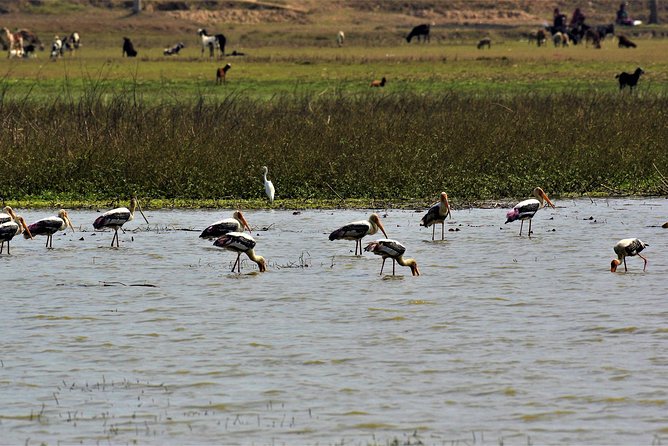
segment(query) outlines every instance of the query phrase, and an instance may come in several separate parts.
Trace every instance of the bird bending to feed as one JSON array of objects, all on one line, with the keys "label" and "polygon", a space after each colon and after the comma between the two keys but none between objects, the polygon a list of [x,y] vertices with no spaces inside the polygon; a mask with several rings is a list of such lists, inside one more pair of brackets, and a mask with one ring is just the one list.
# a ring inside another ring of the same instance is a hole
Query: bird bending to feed
[{"label": "bird bending to feed", "polygon": [[555,207],[551,201],[545,193],[540,187],[536,187],[533,192],[533,195],[538,199],[527,199],[517,204],[512,210],[507,213],[507,217],[506,224],[519,219],[521,221],[521,225],[519,234],[521,237],[524,220],[529,220],[529,238],[531,235],[531,221],[536,212],[545,206],[545,202],[554,209]]},{"label": "bird bending to feed", "polygon": [[268,180],[267,181],[268,168],[265,166],[263,166],[263,176],[264,182],[265,192],[269,200],[270,204],[273,203],[275,190],[272,182]]},{"label": "bird bending to feed", "polygon": [[332,232],[329,236],[330,241],[340,239],[356,241],[355,255],[358,255],[358,245],[359,247],[359,255],[362,255],[361,239],[366,235],[373,235],[380,229],[386,238],[387,235],[378,215],[374,213],[370,215],[369,220],[365,220],[352,222]]},{"label": "bird bending to feed", "polygon": [[431,206],[420,222],[420,225],[426,227],[432,226],[432,240],[434,240],[435,232],[435,224],[440,223],[442,227],[442,240],[444,240],[444,222],[448,215],[452,218],[450,207],[447,194],[442,191],[439,202]]},{"label": "bird bending to feed", "polygon": [[383,260],[380,272],[380,276],[382,274],[385,262],[387,258],[391,258],[393,261],[393,271],[392,275],[395,275],[395,262],[401,265],[410,267],[413,276],[419,276],[420,274],[416,261],[410,258],[406,259],[403,258],[406,248],[402,244],[395,240],[385,239],[381,239],[367,244],[364,251],[370,251],[377,255],[382,256]]},{"label": "bird bending to feed", "polygon": [[644,264],[643,271],[645,271],[647,264],[647,259],[639,253],[649,246],[649,245],[639,239],[635,238],[631,239],[622,239],[613,248],[618,257],[617,259],[613,259],[611,263],[611,272],[616,272],[617,267],[623,262],[626,273],[627,270],[626,257],[630,257],[637,256],[644,260]]},{"label": "bird bending to feed", "polygon": [[48,248],[52,248],[52,242],[53,234],[61,230],[66,230],[69,226],[74,234],[74,228],[66,210],[61,209],[58,213],[58,216],[54,216],[42,219],[35,222],[28,226],[31,234],[24,233],[24,238],[31,238],[31,235],[47,235],[46,246]]},{"label": "bird bending to feed", "polygon": [[202,238],[217,238],[231,232],[243,232],[244,228],[251,232],[251,229],[244,216],[241,211],[238,210],[233,213],[233,217],[221,220],[214,223],[202,231],[199,237]]},{"label": "bird bending to feed", "polygon": [[23,217],[12,212],[12,219],[4,223],[0,224],[0,255],[4,249],[4,243],[7,242],[7,254],[10,254],[10,241],[16,236],[25,231],[32,239],[30,231]]},{"label": "bird bending to feed", "polygon": [[111,246],[114,247],[114,241],[116,241],[116,246],[119,247],[118,229],[122,227],[125,223],[134,219],[134,212],[136,208],[138,208],[142,216],[148,225],[149,223],[140,207],[136,197],[132,197],[130,203],[130,209],[122,207],[110,210],[101,215],[94,221],[93,225],[96,230],[102,229],[107,227],[112,228],[115,232],[114,236],[112,239]]},{"label": "bird bending to feed", "polygon": [[241,232],[230,232],[218,238],[213,244],[218,247],[233,251],[237,253],[237,258],[232,268],[233,273],[238,264],[238,271],[240,274],[240,255],[244,253],[254,262],[258,265],[259,272],[266,272],[266,260],[261,256],[257,256],[254,251],[256,244],[255,240],[250,236]]}]

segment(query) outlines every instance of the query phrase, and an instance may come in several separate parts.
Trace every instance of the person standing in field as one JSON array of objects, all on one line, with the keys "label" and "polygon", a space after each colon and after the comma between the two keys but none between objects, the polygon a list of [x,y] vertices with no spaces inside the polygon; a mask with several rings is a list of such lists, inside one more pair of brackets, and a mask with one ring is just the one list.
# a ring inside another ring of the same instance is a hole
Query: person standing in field
[{"label": "person standing in field", "polygon": [[554,32],[566,32],[566,15],[560,12],[559,8],[555,8],[553,15],[553,24]]}]

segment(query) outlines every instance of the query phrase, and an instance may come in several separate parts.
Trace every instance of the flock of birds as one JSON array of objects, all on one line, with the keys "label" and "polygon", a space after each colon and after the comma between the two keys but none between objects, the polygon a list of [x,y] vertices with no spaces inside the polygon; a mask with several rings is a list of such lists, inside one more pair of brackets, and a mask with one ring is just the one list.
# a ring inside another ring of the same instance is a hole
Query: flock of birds
[{"label": "flock of birds", "polygon": [[[364,251],[380,256],[383,260],[380,272],[382,276],[385,263],[388,258],[393,260],[392,274],[395,275],[395,264],[409,267],[413,276],[420,276],[420,271],[414,258],[403,258],[407,248],[398,241],[387,238],[387,234],[379,216],[373,212],[367,220],[355,221],[347,224],[333,231],[329,236],[329,240],[346,240],[355,241],[355,255],[363,255],[362,240],[366,235],[374,235],[380,230],[386,238],[376,240],[367,244]],[[250,260],[257,264],[260,272],[267,271],[267,261],[255,253],[256,241],[245,230],[251,233],[251,228],[241,211],[237,209],[231,217],[215,222],[202,231],[199,238],[215,239],[213,245],[237,253],[237,257],[231,271],[241,272],[241,254],[246,254]],[[0,255],[4,250],[4,244],[7,243],[7,254],[10,254],[10,241],[16,236],[22,234],[27,240],[39,235],[46,236],[46,248],[52,248],[53,236],[56,232],[74,228],[66,210],[60,210],[57,216],[45,218],[28,225],[23,217],[17,214],[7,205],[0,214]],[[92,226],[97,230],[108,228],[115,230],[110,247],[119,247],[118,231],[126,222],[134,220],[134,214],[137,208],[148,225],[149,223],[140,206],[136,197],[131,197],[129,208],[121,207],[110,210],[97,217]],[[529,221],[528,237],[532,235],[531,226],[532,218],[546,203],[553,208],[555,207],[547,195],[539,186],[533,190],[534,198],[522,201],[508,211],[506,224],[520,219],[521,224],[519,233],[521,237],[525,219]],[[444,231],[445,220],[452,217],[447,193],[442,192],[439,201],[430,207],[421,220],[420,225],[426,227],[432,227],[432,240],[435,240],[435,229],[437,224],[441,225],[441,240],[444,240]],[[617,257],[611,261],[611,272],[615,272],[622,263],[627,272],[626,257],[639,256],[644,262],[643,272],[647,267],[647,259],[640,254],[648,245],[638,238],[620,240],[613,248]],[[270,203],[273,203],[275,190],[272,182],[267,179],[268,169],[265,165],[263,172],[265,192]]]}]

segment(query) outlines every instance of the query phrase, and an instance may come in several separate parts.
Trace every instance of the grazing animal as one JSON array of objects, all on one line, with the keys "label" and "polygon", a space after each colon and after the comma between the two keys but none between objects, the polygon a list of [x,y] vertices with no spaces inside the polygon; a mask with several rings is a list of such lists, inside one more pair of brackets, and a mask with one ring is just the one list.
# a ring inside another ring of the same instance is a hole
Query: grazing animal
[{"label": "grazing animal", "polygon": [[406,37],[407,42],[410,43],[413,37],[417,37],[418,42],[420,42],[421,37],[423,42],[430,42],[430,24],[421,24],[414,27]]},{"label": "grazing animal", "polygon": [[371,87],[384,87],[387,81],[385,77],[384,77],[380,80],[373,80],[370,84]]},{"label": "grazing animal", "polygon": [[168,56],[174,55],[178,55],[181,49],[185,47],[185,46],[181,41],[170,48],[165,48],[163,52],[163,55]]},{"label": "grazing animal", "polygon": [[561,46],[564,47],[568,47],[569,45],[569,38],[567,33],[560,32],[556,32],[552,37],[553,38],[553,42],[555,47]]},{"label": "grazing animal", "polygon": [[218,238],[221,236],[231,232],[243,232],[244,228],[251,232],[251,229],[249,225],[241,211],[238,210],[233,213],[233,217],[220,220],[214,223],[203,230],[199,237],[202,238]]},{"label": "grazing animal", "polygon": [[216,84],[225,83],[226,83],[226,75],[228,71],[229,71],[231,67],[231,63],[227,63],[224,67],[218,68],[216,71]]},{"label": "grazing animal", "polygon": [[134,220],[134,212],[137,207],[147,224],[149,224],[139,205],[138,200],[134,197],[132,197],[130,203],[130,208],[121,207],[110,210],[104,213],[95,220],[93,224],[94,229],[99,230],[107,227],[112,228],[115,232],[113,239],[112,237],[111,247],[114,247],[114,241],[116,241],[116,247],[119,247],[119,242],[118,231],[126,222]]},{"label": "grazing animal", "polygon": [[406,249],[401,243],[395,240],[385,239],[381,239],[370,243],[365,247],[365,251],[374,253],[376,255],[382,256],[383,260],[380,272],[380,276],[382,274],[385,262],[387,258],[391,258],[393,261],[393,277],[395,274],[395,263],[398,263],[402,266],[406,266],[410,267],[413,276],[419,276],[420,274],[417,263],[414,259],[404,259],[403,255]]},{"label": "grazing animal", "polygon": [[614,24],[610,24],[604,25],[600,25],[596,26],[596,30],[598,33],[601,39],[605,39],[608,35],[614,35],[615,31],[614,30]]},{"label": "grazing animal", "polygon": [[618,47],[621,48],[635,48],[638,46],[637,45],[625,36],[620,34],[620,35],[616,36],[618,37]]},{"label": "grazing animal", "polygon": [[359,255],[362,255],[361,239],[366,235],[373,235],[380,229],[385,237],[388,237],[378,215],[376,213],[372,213],[367,221],[365,220],[352,222],[332,232],[329,236],[330,241],[342,239],[347,240],[356,240],[355,255],[358,255],[358,246],[359,248]]},{"label": "grazing animal", "polygon": [[491,49],[491,39],[489,38],[484,38],[480,40],[479,41],[477,45],[477,49],[481,49],[485,47],[485,46],[489,49]]},{"label": "grazing animal", "polygon": [[24,232],[24,231],[32,238],[30,231],[23,217],[18,215],[13,214],[13,218],[10,221],[0,224],[0,255],[4,249],[4,243],[7,242],[7,254],[10,255],[10,241],[16,236]]},{"label": "grazing animal", "polygon": [[649,246],[649,245],[638,239],[634,238],[632,239],[622,239],[613,248],[618,257],[619,258],[611,260],[611,272],[616,272],[617,267],[623,262],[625,268],[625,272],[627,271],[626,258],[627,257],[639,256],[644,262],[643,272],[646,270],[647,263],[647,259],[639,253]]},{"label": "grazing animal", "polygon": [[639,66],[632,75],[626,72],[623,72],[615,76],[619,81],[620,90],[621,90],[628,85],[631,91],[632,91],[639,81],[640,75],[646,73]]},{"label": "grazing animal", "polygon": [[243,52],[238,52],[237,50],[233,50],[232,53],[229,54],[229,56],[244,56],[247,55]]},{"label": "grazing animal", "polygon": [[124,42],[123,43],[122,52],[123,56],[132,57],[136,57],[138,53],[135,49],[133,44],[131,40],[127,37],[123,37]]},{"label": "grazing animal", "polygon": [[601,49],[601,37],[600,33],[596,30],[592,29],[588,29],[585,33],[585,45],[586,47],[590,41],[593,44],[595,48],[600,49]]},{"label": "grazing animal", "polygon": [[521,237],[524,220],[529,220],[529,229],[528,234],[531,238],[531,225],[532,219],[536,212],[544,206],[545,201],[553,208],[555,208],[553,204],[545,193],[540,187],[536,187],[532,194],[537,198],[525,200],[515,205],[513,209],[507,213],[507,217],[506,224],[519,219],[521,221],[521,225],[519,234]]},{"label": "grazing animal", "polygon": [[337,45],[338,47],[342,47],[345,39],[345,35],[343,31],[339,31],[337,34],[336,39]]},{"label": "grazing animal", "polygon": [[53,248],[52,243],[53,236],[57,231],[66,230],[69,226],[74,234],[74,228],[66,210],[61,209],[58,213],[58,216],[49,217],[37,221],[28,226],[29,233],[24,233],[24,238],[32,238],[32,235],[47,235],[46,244],[47,249]]},{"label": "grazing animal", "polygon": [[263,180],[266,194],[270,203],[271,204],[272,204],[274,200],[275,190],[272,182],[267,179],[268,170],[267,166],[262,166],[263,172]]},{"label": "grazing animal", "polygon": [[50,57],[54,60],[62,55],[62,49],[63,45],[62,41],[57,34],[52,41]]},{"label": "grazing animal", "polygon": [[8,52],[8,57],[23,57],[23,37],[19,32],[15,33],[10,32],[6,27],[2,27],[2,32],[4,37],[7,42]]},{"label": "grazing animal", "polygon": [[546,43],[546,35],[544,30],[540,29],[535,33],[533,33],[529,35],[529,41],[530,45],[534,40],[538,47]]},{"label": "grazing animal", "polygon": [[35,33],[27,29],[21,29],[17,31],[22,37],[24,46],[32,44],[33,45],[41,50],[44,50],[44,45]]},{"label": "grazing animal", "polygon": [[29,44],[24,46],[24,50],[23,57],[28,58],[32,57],[36,57],[35,50],[36,52],[36,48],[34,44]]},{"label": "grazing animal", "polygon": [[435,232],[435,224],[440,223],[442,227],[442,240],[444,240],[444,222],[448,215],[452,218],[448,197],[446,193],[442,192],[440,197],[440,201],[430,207],[430,208],[421,220],[420,225],[426,227],[432,226],[432,240],[434,240]]},{"label": "grazing animal", "polygon": [[74,53],[79,48],[81,44],[79,35],[77,32],[73,32],[62,39],[61,55],[65,55],[64,54],[66,50]]},{"label": "grazing animal", "polygon": [[209,47],[209,57],[213,58],[215,53],[215,47],[217,46],[220,51],[221,57],[225,57],[225,51],[226,39],[223,34],[209,35],[204,27],[197,30],[201,40],[201,55],[203,56],[205,48]]},{"label": "grazing animal", "polygon": [[256,255],[254,251],[256,244],[255,240],[249,235],[239,232],[231,232],[222,236],[215,241],[212,245],[222,248],[233,251],[237,253],[237,258],[232,268],[232,272],[238,266],[237,270],[240,274],[240,255],[244,253],[254,262],[258,265],[259,272],[266,272],[266,260],[261,256]]}]

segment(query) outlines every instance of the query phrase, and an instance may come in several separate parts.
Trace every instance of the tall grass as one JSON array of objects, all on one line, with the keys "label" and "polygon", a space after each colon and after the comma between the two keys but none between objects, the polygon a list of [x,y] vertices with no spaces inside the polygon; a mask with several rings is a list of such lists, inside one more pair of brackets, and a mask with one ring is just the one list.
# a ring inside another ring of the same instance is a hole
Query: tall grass
[{"label": "tall grass", "polygon": [[365,198],[392,199],[433,197],[443,189],[462,200],[526,196],[538,184],[551,194],[596,192],[657,193],[661,188],[656,168],[668,173],[668,104],[665,97],[577,92],[555,95],[479,96],[452,92],[424,95],[404,93],[319,96],[285,95],[261,101],[233,95],[211,103],[204,98],[178,103],[145,103],[131,89],[109,97],[92,85],[77,99],[62,97],[51,102],[4,100],[0,105],[2,124],[0,128],[0,190],[6,200],[59,195],[89,199],[102,199],[138,193],[145,197],[197,199],[216,198],[257,198],[262,196],[261,166],[268,165],[279,198]]}]

